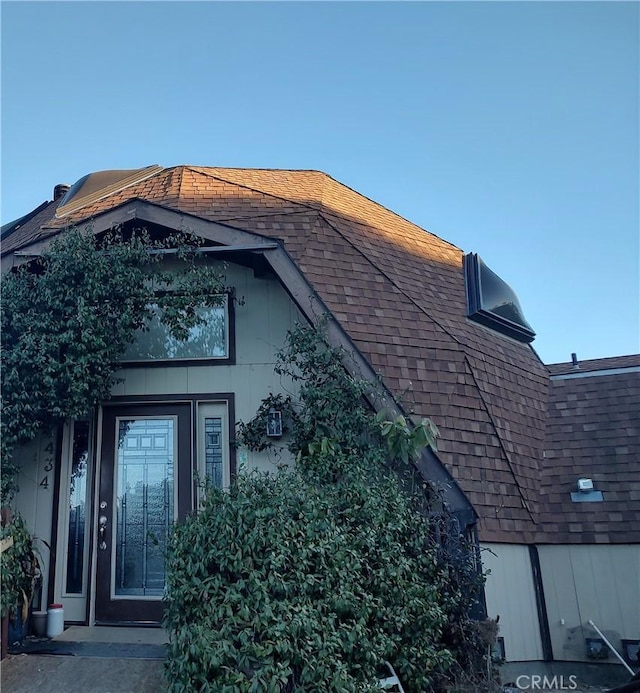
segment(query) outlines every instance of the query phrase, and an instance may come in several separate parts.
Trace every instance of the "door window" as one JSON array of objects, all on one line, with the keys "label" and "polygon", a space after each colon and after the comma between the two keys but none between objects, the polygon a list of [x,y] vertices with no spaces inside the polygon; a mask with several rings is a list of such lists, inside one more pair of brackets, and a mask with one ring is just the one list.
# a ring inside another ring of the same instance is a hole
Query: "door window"
[{"label": "door window", "polygon": [[113,587],[115,597],[121,596],[162,597],[165,585],[164,555],[168,535],[175,518],[175,495],[174,468],[176,455],[175,446],[175,418],[131,419],[118,419],[118,445],[115,478],[116,535],[113,550],[115,557]]},{"label": "door window", "polygon": [[66,569],[64,593],[68,595],[77,595],[83,593],[84,571],[86,550],[87,502],[87,490],[89,447],[89,435],[90,427],[88,421],[77,421],[72,424],[72,439],[69,478],[69,485],[66,552]]}]

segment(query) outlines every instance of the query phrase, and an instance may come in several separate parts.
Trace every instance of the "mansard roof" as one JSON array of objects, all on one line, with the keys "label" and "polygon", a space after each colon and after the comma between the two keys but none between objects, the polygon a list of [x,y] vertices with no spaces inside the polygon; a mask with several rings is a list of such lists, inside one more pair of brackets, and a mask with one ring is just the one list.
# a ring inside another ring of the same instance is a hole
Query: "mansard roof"
[{"label": "mansard roof", "polygon": [[157,170],[139,180],[123,175],[124,185],[118,189],[118,177],[112,177],[104,197],[91,186],[91,194],[57,202],[16,230],[3,244],[2,253],[8,261],[14,253],[28,253],[70,225],[81,225],[138,199],[183,215],[183,224],[210,222],[279,242],[371,367],[382,375],[384,384],[392,393],[403,394],[406,412],[432,418],[442,432],[437,455],[462,488],[480,516],[479,533],[483,541],[533,542],[537,529],[549,374],[531,346],[468,319],[462,250],[320,172],[180,166]]}]

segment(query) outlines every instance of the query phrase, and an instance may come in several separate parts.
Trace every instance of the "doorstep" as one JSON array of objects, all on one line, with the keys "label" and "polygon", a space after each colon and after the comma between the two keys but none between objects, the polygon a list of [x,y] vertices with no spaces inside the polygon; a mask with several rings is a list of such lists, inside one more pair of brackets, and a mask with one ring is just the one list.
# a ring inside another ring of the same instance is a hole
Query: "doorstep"
[{"label": "doorstep", "polygon": [[59,635],[53,638],[27,637],[22,645],[10,646],[7,651],[11,654],[29,654],[116,658],[121,659],[139,659],[164,660],[166,656],[166,648],[169,636],[165,630],[157,628],[142,628],[90,626],[70,626]]}]

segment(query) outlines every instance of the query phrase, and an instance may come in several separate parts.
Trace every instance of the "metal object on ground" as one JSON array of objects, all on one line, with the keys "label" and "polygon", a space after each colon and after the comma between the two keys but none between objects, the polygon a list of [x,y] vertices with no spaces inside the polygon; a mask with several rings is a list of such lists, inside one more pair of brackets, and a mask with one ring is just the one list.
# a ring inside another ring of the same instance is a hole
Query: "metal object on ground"
[{"label": "metal object on ground", "polygon": [[591,619],[588,622],[594,629],[617,658],[623,665],[633,677],[635,673],[631,668],[624,660],[621,656],[609,641],[594,623]]},{"label": "metal object on ground", "polygon": [[400,693],[404,693],[404,690],[398,677],[396,673],[391,664],[387,661],[385,661],[384,664],[388,669],[391,675],[383,679],[380,679],[379,684],[382,689],[387,690],[392,688],[395,686]]}]

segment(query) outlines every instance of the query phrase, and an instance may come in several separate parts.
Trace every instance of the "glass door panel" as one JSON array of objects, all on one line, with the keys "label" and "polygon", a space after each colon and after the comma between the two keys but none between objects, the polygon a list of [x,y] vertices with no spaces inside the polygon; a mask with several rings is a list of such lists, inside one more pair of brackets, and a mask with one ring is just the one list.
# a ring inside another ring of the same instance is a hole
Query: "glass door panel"
[{"label": "glass door panel", "polygon": [[115,575],[113,580],[115,596],[130,595],[149,597],[162,597],[165,584],[165,576],[163,555],[169,531],[174,521],[175,494],[174,473],[175,449],[175,419],[119,419],[115,501],[116,508]]},{"label": "glass door panel", "polygon": [[96,592],[95,618],[97,623],[119,623],[160,622],[162,617],[162,599],[165,587],[165,552],[168,535],[174,522],[183,518],[192,506],[191,483],[191,404],[135,406],[104,408],[99,500],[96,516],[97,531]]},{"label": "glass door panel", "polygon": [[74,421],[72,426],[71,466],[69,484],[68,518],[62,518],[68,524],[67,541],[66,572],[64,590],[65,595],[83,593],[87,513],[87,488],[90,426],[88,421]]},{"label": "glass door panel", "polygon": [[222,429],[223,421],[221,417],[207,417],[204,419],[205,425],[205,474],[207,482],[215,488],[223,488],[223,458]]}]

